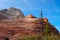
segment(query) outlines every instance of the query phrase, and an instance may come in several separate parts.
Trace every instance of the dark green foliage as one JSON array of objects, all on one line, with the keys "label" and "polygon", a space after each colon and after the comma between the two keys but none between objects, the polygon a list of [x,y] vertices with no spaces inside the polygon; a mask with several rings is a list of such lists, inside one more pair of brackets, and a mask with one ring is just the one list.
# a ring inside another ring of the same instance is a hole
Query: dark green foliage
[{"label": "dark green foliage", "polygon": [[51,33],[49,24],[47,22],[46,24],[46,35],[49,35]]},{"label": "dark green foliage", "polygon": [[50,27],[47,21],[46,26],[46,40],[48,40],[48,36],[50,33],[50,28],[48,27]]}]

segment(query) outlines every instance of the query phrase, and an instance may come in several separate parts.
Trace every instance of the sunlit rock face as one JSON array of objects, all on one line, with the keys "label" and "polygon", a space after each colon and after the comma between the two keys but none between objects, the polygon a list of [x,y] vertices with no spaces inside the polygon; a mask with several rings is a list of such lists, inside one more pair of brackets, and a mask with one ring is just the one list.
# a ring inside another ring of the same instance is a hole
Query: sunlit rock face
[{"label": "sunlit rock face", "polygon": [[11,7],[10,9],[6,9],[0,10],[0,19],[4,19],[9,18],[7,19],[13,18],[17,18],[24,17],[24,15],[21,10],[17,9],[18,8]]},{"label": "sunlit rock face", "polygon": [[[23,15],[23,13],[18,9],[12,7],[10,9],[3,9],[3,10],[0,10],[0,40],[5,40],[7,36],[9,38],[9,40],[17,40],[15,38],[22,37],[27,35],[37,35],[39,33],[41,34],[41,30],[43,33],[42,33],[44,35],[46,34],[45,28],[46,28],[46,24],[48,21],[49,29],[50,29],[51,33],[54,33],[54,34],[59,34],[59,31],[54,26],[50,24],[47,18],[43,18],[43,22],[42,23],[43,23],[43,26],[41,26],[42,24],[41,24],[41,18],[37,18],[34,16],[30,14],[30,15],[26,16]],[[3,19],[5,19],[3,20]],[[41,28],[41,27],[43,27]]]}]

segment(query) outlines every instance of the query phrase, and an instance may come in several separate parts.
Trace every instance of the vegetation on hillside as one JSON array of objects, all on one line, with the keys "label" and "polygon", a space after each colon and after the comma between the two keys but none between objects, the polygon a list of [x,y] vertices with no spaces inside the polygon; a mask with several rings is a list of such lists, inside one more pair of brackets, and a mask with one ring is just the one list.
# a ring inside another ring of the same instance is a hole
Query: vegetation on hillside
[{"label": "vegetation on hillside", "polygon": [[49,35],[48,34],[47,39],[46,39],[46,36],[41,36],[37,35],[31,36],[26,36],[22,38],[16,38],[16,40],[47,40],[48,39],[49,40],[60,40],[60,35],[55,35],[51,34],[53,35]]},{"label": "vegetation on hillside", "polygon": [[52,33],[50,34],[49,26],[47,22],[46,24],[46,35],[40,35],[42,34],[34,35],[29,35],[22,38],[16,38],[16,40],[60,40],[60,35],[58,34],[59,35],[55,35]]}]

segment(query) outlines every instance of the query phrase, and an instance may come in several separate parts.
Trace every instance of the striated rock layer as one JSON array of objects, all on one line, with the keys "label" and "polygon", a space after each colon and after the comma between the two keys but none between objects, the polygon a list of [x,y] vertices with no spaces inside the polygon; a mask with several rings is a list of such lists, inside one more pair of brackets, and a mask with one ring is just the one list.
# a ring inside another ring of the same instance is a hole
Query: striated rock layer
[{"label": "striated rock layer", "polygon": [[[42,32],[43,35],[45,35],[46,32],[45,30],[46,29],[46,23],[48,23],[49,26],[49,29],[50,29],[50,33],[58,34],[59,33],[58,30],[53,25],[50,24],[47,18],[43,18],[43,22],[42,22],[43,24],[41,24],[41,18],[37,18],[33,16],[31,14],[25,17],[24,16],[22,13],[21,14],[20,13],[16,14],[17,11],[16,10],[15,8],[10,8],[8,11],[6,8],[5,10],[1,11],[2,13],[0,13],[0,17],[1,19],[0,19],[0,40],[6,40],[6,39],[9,39],[9,40],[15,40],[16,38],[25,36],[25,35],[35,35]],[[8,17],[7,15],[9,15]],[[41,26],[43,27],[41,28]],[[7,12],[5,13],[5,12]],[[12,16],[10,17],[10,16]],[[17,18],[17,17],[19,17]],[[16,11],[16,12],[15,12]],[[2,14],[2,15],[1,15]],[[6,19],[7,18],[7,19]]]},{"label": "striated rock layer", "polygon": [[[1,20],[0,18],[0,37],[6,38],[5,37],[11,38],[9,39],[11,40],[15,40],[15,38],[19,37],[23,37],[25,35],[34,35],[40,33],[41,33],[42,29],[41,28],[41,18],[28,18],[24,17],[26,18],[13,19],[7,19]],[[52,25],[50,23],[47,25],[50,25],[50,29],[51,33],[58,34],[59,33],[57,29]],[[45,34],[46,22],[48,22],[48,21],[45,17],[43,20],[43,34],[42,32],[43,36]]]}]

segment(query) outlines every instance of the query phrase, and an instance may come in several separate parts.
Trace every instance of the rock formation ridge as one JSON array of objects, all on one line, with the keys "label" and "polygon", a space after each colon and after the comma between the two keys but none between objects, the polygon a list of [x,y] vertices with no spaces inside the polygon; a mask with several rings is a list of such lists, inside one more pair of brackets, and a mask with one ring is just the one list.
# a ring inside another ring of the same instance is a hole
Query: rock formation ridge
[{"label": "rock formation ridge", "polygon": [[34,16],[30,14],[31,15],[25,16],[24,16],[22,12],[20,12],[22,11],[18,9],[11,7],[13,8],[0,10],[0,40],[6,40],[4,39],[9,38],[9,40],[16,40],[17,37],[22,37],[26,35],[35,35],[39,33],[41,33],[42,30],[43,31],[42,35],[43,34],[44,36],[45,32],[46,24],[48,21],[49,28],[51,32],[51,33],[58,34],[59,33],[57,29],[52,25],[50,24],[47,18],[43,18],[43,25],[42,29],[41,31],[41,25],[42,25],[41,22],[41,18],[37,18]]}]

